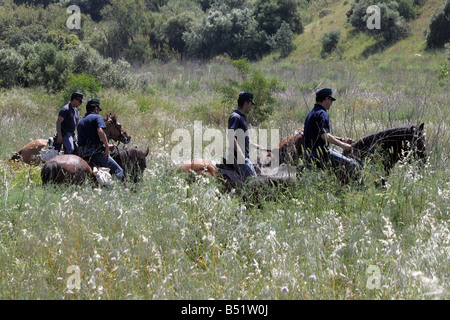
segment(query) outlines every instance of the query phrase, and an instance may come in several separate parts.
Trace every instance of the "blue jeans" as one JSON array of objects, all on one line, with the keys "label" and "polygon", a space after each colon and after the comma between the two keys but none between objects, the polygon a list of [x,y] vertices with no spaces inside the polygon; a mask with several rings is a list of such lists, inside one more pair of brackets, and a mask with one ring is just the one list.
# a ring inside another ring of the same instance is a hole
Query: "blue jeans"
[{"label": "blue jeans", "polygon": [[356,178],[356,172],[360,169],[360,165],[354,160],[346,157],[338,152],[332,149],[328,149],[328,154],[321,158],[317,156],[314,152],[309,155],[309,160],[312,162],[320,163],[326,167],[330,165],[335,169],[344,169],[348,176],[352,178]]},{"label": "blue jeans", "polygon": [[[64,154],[72,154],[74,151],[74,138],[75,134],[70,132],[68,132],[64,134],[62,138],[63,139],[62,144],[64,147]],[[59,152],[61,149],[61,144],[57,144],[55,143],[54,145],[56,150]]]},{"label": "blue jeans", "polygon": [[103,151],[104,151],[103,147],[95,146],[88,147],[84,146],[78,148],[78,153],[80,157],[84,158],[88,157],[91,163],[92,162],[99,166],[104,167],[110,168],[110,173],[116,175],[122,182],[124,179],[124,174],[123,170],[111,156],[108,156],[108,158],[103,158]]},{"label": "blue jeans", "polygon": [[251,159],[246,158],[244,164],[235,164],[236,171],[239,173],[244,180],[246,180],[248,179],[246,178],[258,176],[254,168],[253,163],[249,160]]}]

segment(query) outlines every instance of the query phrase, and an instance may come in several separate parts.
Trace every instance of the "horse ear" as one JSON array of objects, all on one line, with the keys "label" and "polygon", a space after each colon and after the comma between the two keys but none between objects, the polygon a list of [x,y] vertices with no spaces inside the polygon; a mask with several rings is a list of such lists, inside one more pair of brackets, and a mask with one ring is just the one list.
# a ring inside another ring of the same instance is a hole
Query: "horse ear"
[{"label": "horse ear", "polygon": [[424,130],[424,123],[421,123],[419,126],[419,130],[422,131]]},{"label": "horse ear", "polygon": [[145,153],[145,157],[147,157],[149,153],[149,147],[147,147],[147,149]]}]

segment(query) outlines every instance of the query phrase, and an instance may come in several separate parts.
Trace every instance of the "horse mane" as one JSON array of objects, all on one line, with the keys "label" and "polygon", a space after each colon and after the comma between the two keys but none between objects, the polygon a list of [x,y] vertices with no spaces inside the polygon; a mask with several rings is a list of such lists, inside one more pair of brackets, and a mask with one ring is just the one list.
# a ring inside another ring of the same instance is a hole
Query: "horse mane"
[{"label": "horse mane", "polygon": [[405,148],[405,142],[414,143],[417,138],[423,130],[423,123],[419,126],[403,126],[391,128],[367,135],[360,139],[352,145],[351,155],[355,158],[359,159],[371,153],[377,147],[381,147],[386,150],[392,148],[395,153],[400,152],[400,149]]}]

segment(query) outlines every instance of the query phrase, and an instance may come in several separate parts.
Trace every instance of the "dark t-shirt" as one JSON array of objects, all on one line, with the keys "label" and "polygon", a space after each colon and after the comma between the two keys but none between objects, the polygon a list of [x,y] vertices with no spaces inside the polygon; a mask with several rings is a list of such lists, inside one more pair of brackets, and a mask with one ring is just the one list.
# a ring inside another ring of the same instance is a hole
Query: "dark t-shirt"
[{"label": "dark t-shirt", "polygon": [[102,144],[97,132],[97,129],[100,128],[104,129],[106,126],[103,117],[97,114],[93,113],[86,113],[83,119],[81,119],[77,127],[78,135],[78,142],[79,146],[92,146]]},{"label": "dark t-shirt", "polygon": [[78,110],[77,108],[73,108],[70,103],[68,103],[59,110],[58,116],[64,118],[64,119],[61,124],[61,132],[63,136],[68,132],[73,133],[74,133],[79,119],[79,115]]},{"label": "dark t-shirt", "polygon": [[[236,136],[238,142],[241,149],[241,150],[245,150],[245,159],[249,158],[249,144],[248,127],[245,115],[238,110],[235,110],[231,115],[228,121],[228,129],[232,129],[235,130],[235,138]],[[241,133],[245,135],[245,138],[243,142],[242,140]],[[244,141],[245,145],[242,145]],[[241,132],[239,129],[243,130]]]},{"label": "dark t-shirt", "polygon": [[306,151],[318,155],[323,154],[327,149],[326,142],[320,137],[324,133],[330,133],[329,116],[327,112],[323,106],[319,104],[315,104],[313,109],[311,109],[307,116],[305,120],[304,129],[304,146]]}]

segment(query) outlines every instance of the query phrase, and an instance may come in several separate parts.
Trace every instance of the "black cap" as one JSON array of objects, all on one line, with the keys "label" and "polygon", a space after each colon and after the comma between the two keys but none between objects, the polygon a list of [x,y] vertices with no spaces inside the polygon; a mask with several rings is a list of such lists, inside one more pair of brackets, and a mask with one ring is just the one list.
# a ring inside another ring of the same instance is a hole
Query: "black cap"
[{"label": "black cap", "polygon": [[240,92],[239,95],[238,102],[244,102],[250,100],[253,105],[255,105],[255,104],[253,100],[254,99],[254,95],[252,93],[244,92]]},{"label": "black cap", "polygon": [[91,109],[93,110],[93,109],[96,105],[99,109],[99,111],[103,111],[102,110],[100,107],[100,100],[98,99],[92,99],[87,102],[86,107],[87,111]]},{"label": "black cap", "polygon": [[76,92],[72,94],[71,97],[71,101],[77,98],[80,98],[82,102],[84,102],[83,97],[84,97],[83,93],[77,92]]},{"label": "black cap", "polygon": [[328,88],[320,88],[322,89],[317,89],[315,92],[317,97],[322,97],[324,98],[329,97],[333,100],[331,101],[336,101],[336,100],[333,96],[332,97],[333,93],[332,89]]}]

